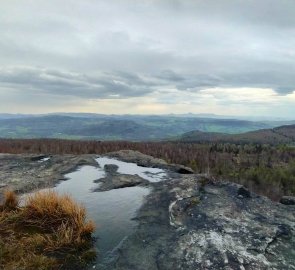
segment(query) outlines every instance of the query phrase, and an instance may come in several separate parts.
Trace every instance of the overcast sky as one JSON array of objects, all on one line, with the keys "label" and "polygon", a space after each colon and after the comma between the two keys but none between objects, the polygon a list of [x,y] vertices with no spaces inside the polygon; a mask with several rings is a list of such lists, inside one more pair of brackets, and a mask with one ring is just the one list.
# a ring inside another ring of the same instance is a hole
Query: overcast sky
[{"label": "overcast sky", "polygon": [[295,0],[289,0],[145,0],[45,0],[0,0],[1,5],[0,20],[0,112],[19,113],[72,112],[88,112],[125,114],[210,113],[229,115],[262,115],[295,118]]}]

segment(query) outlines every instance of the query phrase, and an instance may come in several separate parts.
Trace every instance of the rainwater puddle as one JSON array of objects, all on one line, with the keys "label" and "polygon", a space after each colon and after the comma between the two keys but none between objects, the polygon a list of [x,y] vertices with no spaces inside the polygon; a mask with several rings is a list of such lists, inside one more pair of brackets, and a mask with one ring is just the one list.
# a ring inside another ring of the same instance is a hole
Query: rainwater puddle
[{"label": "rainwater puddle", "polygon": [[113,252],[122,241],[136,229],[136,221],[132,220],[136,215],[136,211],[141,207],[145,196],[149,193],[149,188],[137,187],[131,187],[102,192],[92,192],[99,184],[92,181],[105,177],[104,165],[109,164],[114,164],[118,166],[118,173],[135,175],[136,174],[152,182],[157,182],[166,179],[166,174],[164,170],[153,168],[141,167],[136,164],[123,162],[115,159],[100,157],[96,159],[101,168],[97,168],[92,166],[83,166],[76,171],[65,175],[68,180],[60,182],[57,186],[50,189],[62,194],[69,194],[77,201],[83,204],[87,211],[88,218],[93,220],[97,226],[94,235],[97,239],[95,243],[98,252],[97,269],[103,266],[112,256]]}]

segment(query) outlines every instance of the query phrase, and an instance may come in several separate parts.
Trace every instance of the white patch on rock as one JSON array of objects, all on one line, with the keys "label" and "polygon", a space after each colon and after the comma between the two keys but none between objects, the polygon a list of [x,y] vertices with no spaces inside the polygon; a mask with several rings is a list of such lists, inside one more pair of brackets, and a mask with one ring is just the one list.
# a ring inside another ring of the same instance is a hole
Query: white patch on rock
[{"label": "white patch on rock", "polygon": [[182,226],[183,224],[179,221],[177,221],[177,220],[173,213],[173,207],[178,203],[176,202],[180,201],[184,199],[182,198],[176,200],[171,203],[170,202],[169,209],[169,221],[170,225],[177,228],[178,227]]},{"label": "white patch on rock", "polygon": [[218,251],[216,256],[219,256],[221,261],[225,264],[228,264],[229,262],[227,254],[231,254],[236,257],[240,264],[240,269],[243,270],[245,269],[243,264],[254,263],[258,266],[269,267],[269,263],[263,254],[254,255],[248,252],[247,249],[248,247],[243,244],[240,239],[236,239],[229,235],[222,235],[220,232],[212,231],[191,231],[186,235],[180,238],[178,243],[179,247],[177,250],[179,258],[183,257],[189,265],[193,263],[201,264],[202,262],[207,264],[208,259],[206,257],[210,255],[210,252],[214,251]]},{"label": "white patch on rock", "polygon": [[45,157],[37,161],[40,163],[46,162],[46,161],[50,160],[50,157]]}]

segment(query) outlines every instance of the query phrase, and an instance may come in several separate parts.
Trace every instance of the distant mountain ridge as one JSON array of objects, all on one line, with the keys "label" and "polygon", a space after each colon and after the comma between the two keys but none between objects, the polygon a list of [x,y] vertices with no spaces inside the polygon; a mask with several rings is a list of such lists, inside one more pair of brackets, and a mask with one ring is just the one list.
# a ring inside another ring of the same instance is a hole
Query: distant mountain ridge
[{"label": "distant mountain ridge", "polygon": [[295,143],[295,125],[285,125],[283,126],[277,127],[270,129],[264,129],[237,134],[229,134],[214,132],[203,132],[198,130],[194,131],[188,132],[179,137],[179,141],[186,142],[213,142],[236,143],[255,143],[264,144],[262,143],[269,144],[282,144]]},{"label": "distant mountain ridge", "polygon": [[182,136],[182,134],[198,130],[206,133],[208,137],[220,136],[220,133],[227,133],[234,134],[247,132],[262,129],[269,129],[287,123],[285,122],[260,122],[232,119],[208,118],[164,115],[106,115],[83,113],[66,113],[62,114],[34,115],[18,115],[0,114],[0,138],[56,138],[98,140],[127,140],[134,141],[157,140],[165,140],[170,138]]},{"label": "distant mountain ridge", "polygon": [[37,114],[5,113],[0,113],[0,119],[11,119],[33,117],[56,116],[61,116],[93,118],[110,118],[114,117],[131,118],[154,117],[172,117],[187,118],[220,119],[231,119],[248,121],[259,122],[276,122],[289,123],[293,122],[295,123],[293,119],[287,118],[278,117],[262,116],[238,116],[222,115],[210,113],[195,113],[173,114],[174,113],[157,115],[153,114],[140,115],[134,114],[108,114],[90,113],[68,112],[56,112],[58,113]]}]

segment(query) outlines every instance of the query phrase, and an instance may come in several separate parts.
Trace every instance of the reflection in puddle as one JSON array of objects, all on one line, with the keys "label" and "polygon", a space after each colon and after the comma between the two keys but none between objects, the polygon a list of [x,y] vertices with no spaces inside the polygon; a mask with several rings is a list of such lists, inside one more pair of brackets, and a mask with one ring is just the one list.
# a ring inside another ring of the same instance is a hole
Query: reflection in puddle
[{"label": "reflection in puddle", "polygon": [[125,174],[137,175],[151,182],[158,182],[166,179],[166,172],[162,169],[157,168],[153,168],[138,166],[137,164],[120,161],[112,158],[102,157],[100,157],[96,159],[102,169],[106,164],[113,164],[118,166],[118,173]]}]

